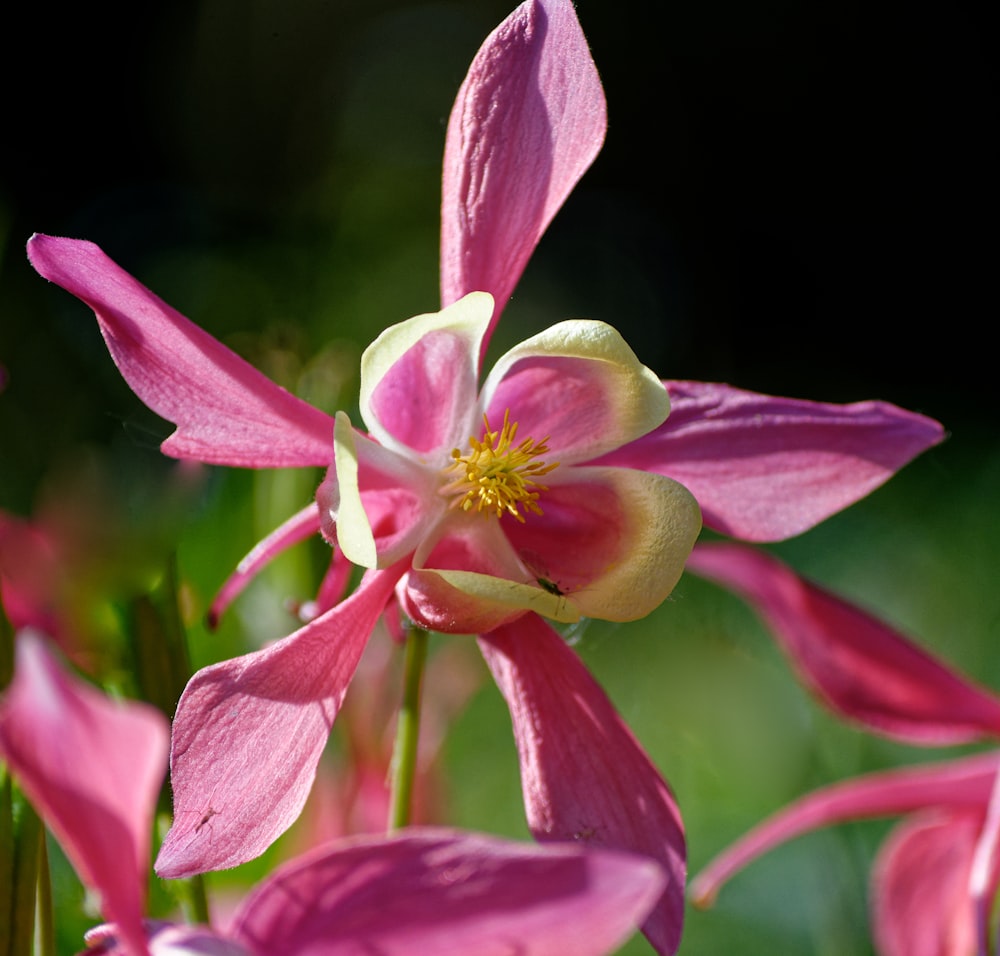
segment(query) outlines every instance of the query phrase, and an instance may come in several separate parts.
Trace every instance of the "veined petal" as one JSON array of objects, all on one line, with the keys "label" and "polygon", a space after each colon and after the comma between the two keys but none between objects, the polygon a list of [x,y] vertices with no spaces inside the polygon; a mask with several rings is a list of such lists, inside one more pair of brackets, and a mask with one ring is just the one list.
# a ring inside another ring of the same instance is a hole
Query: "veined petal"
[{"label": "veined petal", "polygon": [[668,885],[641,928],[659,954],[673,954],[679,944],[683,918],[685,847],[680,814],[668,785],[572,649],[542,619],[530,614],[479,639],[481,650],[509,707],[520,760],[522,785],[529,828],[538,840],[574,840],[587,846],[633,851],[656,860],[666,872]]},{"label": "veined petal", "polygon": [[804,682],[832,709],[878,733],[917,744],[938,745],[968,742],[984,736],[1000,736],[1000,699],[971,682],[873,616],[796,575],[791,569],[759,549],[730,543],[699,545],[687,563],[690,569],[742,595],[767,622]]},{"label": "veined petal", "polygon": [[489,332],[497,321],[544,230],[601,148],[606,130],[606,106],[601,82],[570,0],[526,0],[486,40],[475,57],[453,107],[446,136],[442,189],[441,296],[445,306],[473,290],[490,291],[497,304]]},{"label": "veined petal", "polygon": [[298,817],[312,784],[319,758],[369,635],[404,568],[370,573],[349,598],[284,639],[260,651],[204,668],[193,676],[179,702],[173,725],[171,776],[174,798],[174,823],[162,845],[155,869],[162,878],[180,878],[201,872],[235,866],[261,854]]},{"label": "veined petal", "polygon": [[521,956],[604,956],[623,942],[654,901],[662,885],[662,876],[652,861],[608,852],[587,853],[575,846],[538,848],[489,837],[437,829],[409,829],[389,838],[367,838],[320,847],[277,870],[246,898],[237,914],[232,935],[255,952],[302,956],[306,954],[405,956],[452,956],[457,953],[502,956],[515,952]]},{"label": "veined petal", "polygon": [[147,952],[143,922],[153,810],[166,767],[168,728],[166,719],[152,707],[138,703],[119,704],[63,671],[39,635],[25,630],[17,635],[15,676],[0,701],[0,754],[61,846],[87,888],[100,893],[102,914],[116,923],[129,956],[144,956]]},{"label": "veined petal", "polygon": [[213,629],[227,608],[265,566],[284,550],[318,532],[320,528],[320,514],[316,502],[312,503],[294,515],[257,544],[239,563],[236,569],[224,583],[214,599],[208,613],[208,625]]},{"label": "veined petal", "polygon": [[641,364],[619,333],[606,323],[588,320],[563,321],[516,346],[499,359],[483,386],[482,403],[492,425],[501,423],[508,408],[511,419],[519,424],[519,437],[545,441],[552,450],[551,458],[563,465],[595,458],[658,427],[666,418],[671,407],[667,391],[653,372]]},{"label": "veined petal", "polygon": [[671,476],[690,489],[701,506],[708,528],[749,541],[776,541],[797,535],[870,493],[916,456],[945,438],[940,423],[884,402],[871,401],[840,405],[771,397],[717,384],[667,381],[672,403],[672,415],[661,427],[606,457],[601,463],[654,471]]},{"label": "veined petal", "polygon": [[353,429],[345,412],[337,412],[334,438],[335,459],[317,493],[324,536],[330,541],[336,541],[346,557],[353,563],[367,568],[386,567],[415,550],[424,535],[445,509],[444,501],[436,494],[432,474],[401,454],[378,444]]},{"label": "veined petal", "polygon": [[970,956],[975,952],[987,953],[989,949],[977,950],[973,902],[968,891],[968,879],[982,817],[975,813],[945,814],[921,814],[895,827],[879,851],[872,879],[873,934],[881,956]]},{"label": "veined petal", "polygon": [[165,454],[209,463],[249,467],[326,466],[331,458],[332,421],[329,416],[284,390],[141,285],[90,242],[36,235],[28,243],[28,256],[36,271],[81,299],[94,311],[112,357],[128,384],[149,408],[178,427],[161,447]]},{"label": "veined petal", "polygon": [[627,469],[580,467],[563,472],[539,500],[543,515],[530,515],[523,524],[504,520],[504,530],[514,549],[542,586],[562,596],[584,616],[617,621],[635,620],[646,615],[666,599],[679,579],[701,527],[698,504],[684,487],[666,477]]},{"label": "veined petal", "polygon": [[1000,763],[1000,754],[990,753],[946,762],[870,774],[820,789],[795,801],[755,827],[711,861],[691,882],[689,896],[696,906],[710,906],[724,883],[753,860],[786,841],[809,831],[845,821],[903,814],[918,810],[946,808],[984,813]]},{"label": "veined petal", "polygon": [[360,406],[362,418],[375,440],[397,451],[408,449],[427,456],[448,452],[466,438],[475,414],[478,352],[493,308],[493,298],[484,292],[473,292],[438,313],[420,315],[387,328],[363,353],[361,364]]}]

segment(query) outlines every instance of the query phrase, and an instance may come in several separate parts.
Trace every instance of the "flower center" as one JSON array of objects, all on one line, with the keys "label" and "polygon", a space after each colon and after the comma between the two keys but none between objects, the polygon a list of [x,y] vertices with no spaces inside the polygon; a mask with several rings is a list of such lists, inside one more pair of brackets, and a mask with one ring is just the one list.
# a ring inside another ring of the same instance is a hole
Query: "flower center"
[{"label": "flower center", "polygon": [[518,424],[509,422],[509,409],[505,411],[502,429],[493,432],[484,413],[484,438],[469,437],[471,452],[463,456],[457,448],[451,454],[453,461],[443,471],[450,477],[455,470],[460,474],[439,490],[442,495],[454,497],[449,507],[469,511],[473,509],[486,515],[493,513],[499,518],[506,512],[524,524],[525,518],[522,511],[530,511],[540,515],[542,511],[537,502],[540,493],[549,489],[535,480],[556,468],[559,463],[546,464],[538,458],[548,452],[547,438],[537,443],[531,437],[514,446]]}]

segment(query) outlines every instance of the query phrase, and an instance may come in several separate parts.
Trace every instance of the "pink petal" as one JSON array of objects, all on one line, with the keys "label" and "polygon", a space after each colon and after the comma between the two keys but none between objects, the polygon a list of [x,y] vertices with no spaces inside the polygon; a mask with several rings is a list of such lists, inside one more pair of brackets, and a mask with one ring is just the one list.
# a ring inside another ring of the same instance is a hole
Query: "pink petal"
[{"label": "pink petal", "polygon": [[722,885],[750,862],[782,843],[811,830],[850,820],[902,814],[917,810],[941,807],[984,813],[1000,763],[1000,754],[992,753],[936,764],[870,774],[815,791],[790,804],[750,831],[711,861],[691,883],[689,895],[695,905],[710,906]]},{"label": "pink petal", "polygon": [[440,454],[443,466],[452,447],[465,437],[472,421],[477,390],[477,362],[483,336],[494,308],[490,295],[473,292],[437,313],[419,315],[388,328],[363,352],[361,367],[360,409],[363,420],[376,441],[396,451],[415,451],[429,460]]},{"label": "pink petal", "polygon": [[485,381],[481,399],[492,428],[499,429],[508,409],[511,421],[518,424],[518,442],[530,438],[546,443],[552,450],[546,461],[558,461],[564,466],[594,458],[654,429],[664,421],[670,409],[668,394],[653,372],[643,365],[615,329],[600,321],[570,320],[551,327],[514,347],[500,358]]},{"label": "pink petal", "polygon": [[85,683],[64,673],[39,636],[24,630],[17,636],[15,676],[0,702],[0,753],[50,830],[54,833],[83,882],[101,895],[101,908],[106,918],[116,921],[129,956],[148,953],[142,919],[144,909],[153,812],[166,765],[168,730],[166,719],[147,704],[117,704]]},{"label": "pink petal", "polygon": [[752,604],[770,626],[804,682],[837,712],[879,733],[913,743],[938,745],[966,742],[985,736],[1000,736],[1000,699],[970,682],[871,615],[808,582],[762,551],[735,544],[708,544],[697,547],[688,562],[689,569],[735,591]]},{"label": "pink petal", "polygon": [[[456,98],[447,129],[443,175],[441,254],[441,302],[446,305],[475,290],[490,292],[497,303],[489,332],[497,321],[544,230],[599,151],[606,131],[606,107],[602,86],[570,0],[526,0],[488,37],[478,52]],[[483,341],[484,354],[490,333]]]},{"label": "pink petal", "polygon": [[459,953],[480,956],[597,956],[611,952],[624,941],[658,896],[663,878],[653,862],[635,857],[574,847],[527,847],[494,838],[435,829],[413,829],[389,839],[364,839],[323,847],[296,860],[274,873],[245,900],[234,922],[233,937],[258,952],[300,956],[452,956]]},{"label": "pink petal", "polygon": [[225,582],[214,599],[208,613],[209,626],[214,628],[227,608],[269,562],[291,546],[318,532],[320,527],[320,512],[314,501],[289,519],[255,546],[239,563],[235,571]]},{"label": "pink petal", "polygon": [[575,840],[590,846],[632,851],[657,860],[668,875],[668,885],[642,929],[659,954],[674,953],[679,943],[683,917],[685,849],[681,817],[671,791],[604,693],[571,649],[542,619],[530,614],[480,639],[480,648],[509,706],[520,759],[522,784],[529,827],[538,840]]},{"label": "pink petal", "polygon": [[883,402],[862,402],[849,405],[835,405],[765,396],[718,384],[667,381],[672,404],[671,417],[657,430],[610,455],[600,462],[654,471],[671,476],[690,489],[701,506],[707,527],[747,541],[774,541],[797,535],[870,493],[917,455],[944,439],[944,431],[938,422]]},{"label": "pink petal", "polygon": [[[249,951],[237,943],[203,926],[176,925],[159,921],[146,921],[150,956],[260,956]],[[118,927],[112,924],[104,924],[88,931],[84,937],[89,949],[78,956],[128,956],[118,944]]]},{"label": "pink petal", "polygon": [[973,903],[968,892],[968,879],[982,817],[974,813],[955,814],[925,814],[907,821],[894,829],[880,850],[872,878],[873,932],[880,956],[970,956],[975,952],[976,938]]},{"label": "pink petal", "polygon": [[174,823],[162,845],[155,869],[162,878],[178,878],[209,870],[231,867],[257,857],[297,818],[312,786],[316,765],[367,640],[403,569],[369,573],[351,597],[279,642],[259,651],[202,669],[190,681],[179,702],[173,725],[171,776],[174,798]]},{"label": "pink petal", "polygon": [[36,235],[28,242],[28,256],[33,266],[44,277],[65,288],[93,309],[110,352],[127,383],[151,410],[177,425],[177,430],[161,445],[164,454],[210,463],[249,467],[326,466],[332,459],[333,419],[285,391],[137,282],[90,242]]}]

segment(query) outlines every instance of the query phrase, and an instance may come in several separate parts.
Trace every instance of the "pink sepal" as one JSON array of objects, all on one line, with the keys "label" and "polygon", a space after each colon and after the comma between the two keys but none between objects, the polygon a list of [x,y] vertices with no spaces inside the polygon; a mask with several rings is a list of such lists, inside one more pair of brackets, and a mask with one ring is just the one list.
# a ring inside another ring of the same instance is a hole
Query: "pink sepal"
[{"label": "pink sepal", "polygon": [[796,575],[792,570],[761,550],[729,542],[696,546],[686,567],[740,594],[762,615],[805,683],[839,714],[882,735],[921,745],[939,745],[968,742],[986,736],[1000,736],[1000,699],[980,688],[871,615]]},{"label": "pink sepal", "polygon": [[935,421],[884,402],[870,401],[841,405],[773,397],[741,390],[727,385],[682,381],[667,381],[672,411],[666,422],[651,433],[600,459],[600,463],[651,470],[672,477],[691,490],[701,507],[706,526],[733,537],[756,542],[783,540],[805,531],[873,491],[917,455],[944,439],[943,427]]},{"label": "pink sepal", "polygon": [[352,596],[287,637],[262,650],[204,668],[193,676],[180,700],[174,720],[171,756],[171,775],[174,797],[174,822],[160,850],[155,870],[163,878],[179,878],[206,871],[235,866],[258,856],[297,819],[312,785],[319,757],[368,638],[404,568],[368,573]]},{"label": "pink sepal", "polygon": [[0,701],[0,754],[63,849],[86,886],[100,894],[102,914],[117,923],[127,956],[145,956],[147,949],[143,921],[153,810],[166,767],[168,729],[166,718],[147,704],[114,702],[88,685],[63,671],[41,637],[29,630],[17,634],[15,676]]},{"label": "pink sepal", "polygon": [[968,891],[968,882],[982,817],[978,812],[950,813],[931,812],[914,816],[896,826],[880,848],[872,876],[871,893],[873,933],[880,956],[987,956],[989,949],[977,950],[973,903]]},{"label": "pink sepal", "polygon": [[589,846],[625,850],[651,857],[663,867],[668,879],[664,892],[641,928],[659,954],[671,954],[678,948],[682,928],[686,854],[681,818],[672,792],[602,690],[564,640],[536,615],[530,614],[483,637],[478,642],[510,710],[520,759],[522,786],[529,827],[538,840],[573,840]]},{"label": "pink sepal", "polygon": [[490,34],[475,57],[453,107],[447,131],[443,170],[441,252],[441,298],[445,307],[471,291],[491,292],[497,305],[481,349],[483,355],[493,329],[542,234],[565,199],[599,152],[606,131],[606,106],[601,82],[570,0],[527,0]]},{"label": "pink sepal", "polygon": [[953,761],[870,774],[814,791],[779,811],[750,831],[710,862],[691,882],[689,894],[695,905],[710,906],[721,887],[737,872],[758,857],[790,839],[815,829],[850,820],[903,814],[915,811],[942,807],[982,814],[990,797],[1000,761],[1000,754],[990,753]]},{"label": "pink sepal", "polygon": [[231,936],[257,953],[320,956],[451,956],[458,953],[480,956],[603,956],[622,943],[659,895],[664,880],[654,862],[633,856],[568,846],[539,848],[479,835],[436,829],[407,829],[387,838],[362,838],[319,848],[280,868],[245,899],[235,918]]},{"label": "pink sepal", "polygon": [[226,609],[268,563],[291,546],[318,532],[320,527],[320,513],[316,502],[312,503],[291,517],[257,544],[239,563],[234,571],[224,583],[213,600],[207,616],[209,628],[215,628]]},{"label": "pink sepal", "polygon": [[94,243],[35,234],[28,242],[28,257],[37,272],[84,301],[94,311],[112,357],[130,387],[149,408],[178,427],[162,446],[164,454],[209,463],[250,467],[327,466],[332,459],[333,419],[287,392],[148,290],[110,259]]}]

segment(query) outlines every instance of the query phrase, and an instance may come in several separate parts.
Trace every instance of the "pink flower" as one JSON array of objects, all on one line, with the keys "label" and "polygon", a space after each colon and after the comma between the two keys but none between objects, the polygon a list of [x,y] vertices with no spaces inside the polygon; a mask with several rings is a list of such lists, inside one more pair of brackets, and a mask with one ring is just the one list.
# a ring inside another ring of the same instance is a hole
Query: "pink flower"
[{"label": "pink flower", "polygon": [[[372,627],[398,593],[408,614],[436,628],[484,633],[481,644],[512,710],[529,820],[540,839],[575,839],[649,854],[666,868],[670,882],[646,929],[658,952],[673,952],[680,936],[684,871],[683,832],[670,790],[576,657],[534,610],[563,621],[591,613],[618,620],[642,615],[668,594],[696,530],[696,508],[676,481],[693,491],[711,526],[757,540],[796,534],[867,493],[942,435],[938,424],[887,405],[831,406],[751,395],[725,386],[667,382],[666,393],[608,327],[597,323],[564,323],[509,352],[477,391],[481,360],[494,325],[549,221],[600,149],[605,129],[604,92],[569,0],[527,0],[485,41],[461,89],[448,126],[444,162],[441,265],[442,311],[389,329],[368,352],[361,411],[375,441],[280,389],[135,281],[91,244],[36,235],[28,246],[34,267],[93,307],[113,358],[137,395],[178,428],[162,446],[167,455],[251,468],[319,466],[330,469],[319,497],[252,551],[222,590],[218,613],[270,556],[320,529],[369,571],[351,597],[334,605],[346,564],[335,557],[317,618],[270,648],[204,669],[192,679],[178,706],[171,749],[176,821],[157,862],[160,874],[172,876],[234,865],[260,854],[299,815],[332,724]],[[486,461],[506,454],[519,476],[513,501],[499,490],[466,498],[470,473],[494,482]],[[565,372],[574,389],[553,387],[550,378]],[[489,515],[490,502],[514,505],[504,516]],[[212,808],[212,833],[196,824]],[[559,675],[534,672],[554,665]]]},{"label": "pink flower", "polygon": [[[724,882],[759,855],[802,832],[843,821],[898,814],[906,815],[879,851],[871,882],[872,921],[878,950],[884,956],[986,956],[991,950],[988,915],[1000,881],[997,852],[1000,835],[1000,753],[988,753],[929,765],[874,773],[825,788],[803,797],[759,825],[718,856],[691,882],[690,895],[697,904],[710,905]],[[736,544],[697,547],[690,568],[744,596],[769,623],[806,684],[837,712],[879,734],[919,745],[940,745],[1000,737],[1000,698],[973,684],[875,618],[801,578],[769,556]]]},{"label": "pink flower", "polygon": [[146,953],[142,916],[147,879],[153,812],[165,769],[169,731],[166,718],[150,706],[136,703],[118,704],[76,678],[70,678],[58,664],[40,634],[27,630],[17,634],[14,678],[0,699],[0,754],[86,884],[100,892],[102,913],[116,922],[128,956]]},{"label": "pink flower", "polygon": [[[622,942],[660,897],[665,877],[652,861],[620,853],[587,851],[575,846],[539,848],[443,829],[408,829],[391,838],[369,838],[324,845],[276,870],[248,894],[224,934],[208,928],[144,922],[143,911],[152,815],[166,760],[167,723],[159,713],[140,703],[116,704],[64,672],[39,636],[25,631],[18,636],[15,678],[0,700],[0,753],[58,839],[86,885],[100,894],[103,914],[114,922],[88,933],[90,952],[131,956],[182,954],[257,956],[321,954],[349,956],[363,952],[441,954],[460,951],[488,954],[512,952],[549,956],[608,953]],[[210,830],[213,816],[206,812],[198,824]]]},{"label": "pink flower", "polygon": [[374,569],[408,561],[402,609],[421,626],[445,632],[484,633],[534,610],[554,620],[575,621],[582,615],[613,620],[633,620],[656,608],[674,587],[700,528],[698,507],[686,489],[667,477],[627,468],[598,468],[589,462],[656,428],[668,413],[669,401],[661,382],[639,362],[614,330],[600,322],[563,322],[510,351],[500,359],[477,395],[476,380],[481,343],[494,310],[491,296],[474,292],[438,314],[418,317],[386,330],[361,358],[361,413],[371,437],[356,435],[343,412],[338,414],[334,439],[335,461],[318,493],[324,531],[352,562]]}]

